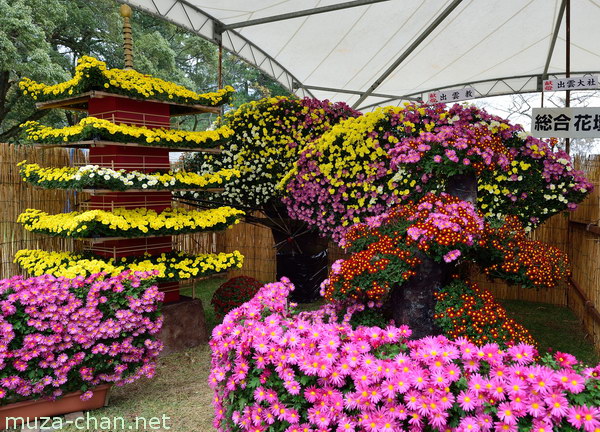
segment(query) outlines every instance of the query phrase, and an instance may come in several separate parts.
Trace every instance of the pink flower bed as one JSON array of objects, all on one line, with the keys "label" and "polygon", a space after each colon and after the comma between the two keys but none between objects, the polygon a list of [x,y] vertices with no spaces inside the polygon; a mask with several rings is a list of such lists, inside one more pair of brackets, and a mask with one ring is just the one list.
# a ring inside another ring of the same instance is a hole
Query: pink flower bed
[{"label": "pink flower bed", "polygon": [[21,276],[0,280],[0,405],[23,399],[60,396],[64,393],[79,390],[83,391],[82,399],[91,398],[93,386],[106,383],[125,384],[136,380],[143,376],[152,377],[155,370],[155,362],[163,344],[155,337],[162,327],[162,318],[157,309],[164,295],[146,279],[151,273],[123,273],[115,277],[105,278],[100,274],[72,279],[45,275],[26,279]]},{"label": "pink flower bed", "polygon": [[285,277],[280,282],[265,285],[252,300],[229,313],[222,324],[214,329],[210,345],[213,353],[210,383],[215,392],[215,427],[220,431],[340,432],[345,431],[391,432],[436,430],[469,431],[474,432],[532,430],[542,432],[557,430],[580,430],[596,432],[600,429],[598,374],[600,367],[585,368],[571,355],[559,353],[553,358],[538,359],[534,347],[520,343],[503,352],[495,343],[477,347],[463,339],[451,341],[441,336],[409,341],[411,332],[406,326],[364,327],[352,328],[348,323],[355,308],[350,308],[344,316],[338,316],[333,306],[324,306],[319,311],[293,314],[286,300],[293,286]]}]

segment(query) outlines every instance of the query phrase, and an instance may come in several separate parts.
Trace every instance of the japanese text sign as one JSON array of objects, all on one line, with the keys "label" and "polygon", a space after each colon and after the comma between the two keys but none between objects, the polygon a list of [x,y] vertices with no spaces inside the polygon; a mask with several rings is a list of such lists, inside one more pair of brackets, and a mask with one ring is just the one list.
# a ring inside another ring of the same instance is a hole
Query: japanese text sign
[{"label": "japanese text sign", "polygon": [[587,108],[534,108],[532,111],[532,136],[537,137],[576,138],[591,138],[600,137],[600,107],[589,107]]},{"label": "japanese text sign", "polygon": [[543,85],[543,91],[560,91],[575,90],[598,89],[599,85],[598,80],[596,76],[582,76],[580,77],[573,77],[550,80],[544,80]]},{"label": "japanese text sign", "polygon": [[428,103],[432,104],[439,103],[449,103],[472,98],[476,97],[476,91],[471,87],[466,87],[468,88],[433,92],[428,93]]}]

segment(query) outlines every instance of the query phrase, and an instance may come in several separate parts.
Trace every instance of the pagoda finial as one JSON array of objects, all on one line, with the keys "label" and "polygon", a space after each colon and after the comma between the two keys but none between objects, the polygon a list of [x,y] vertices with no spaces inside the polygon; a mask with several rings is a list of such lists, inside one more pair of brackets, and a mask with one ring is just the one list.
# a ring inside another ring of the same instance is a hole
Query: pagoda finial
[{"label": "pagoda finial", "polygon": [[133,45],[132,30],[130,20],[132,14],[132,10],[130,6],[126,4],[122,4],[120,7],[120,13],[123,18],[123,37],[124,57],[125,69],[133,69]]}]

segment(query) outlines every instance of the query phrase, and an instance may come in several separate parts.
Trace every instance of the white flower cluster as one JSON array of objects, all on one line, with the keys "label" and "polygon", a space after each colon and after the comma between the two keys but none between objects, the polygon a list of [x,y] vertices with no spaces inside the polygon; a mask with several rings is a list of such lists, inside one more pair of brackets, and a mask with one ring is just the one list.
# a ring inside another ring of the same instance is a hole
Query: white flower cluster
[{"label": "white flower cluster", "polygon": [[74,180],[80,181],[86,177],[93,178],[97,176],[107,181],[116,180],[126,186],[132,186],[136,184],[145,189],[160,184],[165,187],[175,186],[177,180],[173,177],[165,179],[167,181],[160,181],[160,175],[153,174],[149,174],[138,171],[115,170],[110,168],[103,167],[96,165],[86,165],[79,168],[77,173],[73,177]]},{"label": "white flower cluster", "polygon": [[82,189],[100,189],[105,188],[113,190],[139,189],[201,189],[211,187],[221,187],[230,180],[239,176],[239,170],[225,169],[215,172],[208,172],[200,174],[181,170],[173,170],[166,172],[159,172],[147,173],[139,171],[128,171],[124,169],[117,170],[97,165],[87,165],[76,168],[67,167],[55,168],[45,168],[35,164],[22,164],[20,173],[25,180],[33,184],[43,187]]}]

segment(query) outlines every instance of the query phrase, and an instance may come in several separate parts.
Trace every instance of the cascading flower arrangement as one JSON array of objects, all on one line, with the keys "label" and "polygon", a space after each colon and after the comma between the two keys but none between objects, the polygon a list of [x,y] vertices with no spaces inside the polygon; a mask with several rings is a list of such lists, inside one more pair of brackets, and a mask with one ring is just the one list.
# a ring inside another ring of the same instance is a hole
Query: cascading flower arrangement
[{"label": "cascading flower arrangement", "polygon": [[[591,189],[592,185],[573,169],[567,156],[562,153],[553,153],[545,142],[526,136],[522,129],[475,107],[455,105],[448,109],[441,105],[425,105],[407,104],[402,107],[388,107],[342,122],[302,149],[295,165],[280,183],[285,192],[284,200],[291,216],[318,228],[322,234],[339,241],[351,225],[381,213],[391,206],[411,200],[416,201],[426,193],[444,191],[446,178],[471,172],[478,176],[480,184],[478,202],[488,218],[502,218],[508,214],[515,214],[530,228],[558,211],[575,208]],[[519,175],[518,170],[527,171],[527,176]],[[511,184],[509,189],[505,183],[509,177]]]},{"label": "cascading flower arrangement", "polygon": [[[483,218],[475,210],[472,204],[443,193],[439,195],[429,193],[418,202],[394,207],[388,212],[376,217],[368,218],[366,223],[354,225],[347,233],[342,244],[351,255],[348,259],[335,261],[329,276],[322,284],[322,294],[327,301],[335,304],[337,309],[354,308],[358,305],[367,305],[353,315],[352,325],[367,323],[385,326],[389,320],[391,302],[390,295],[393,290],[402,289],[402,284],[417,275],[417,267],[425,255],[440,263],[455,263],[465,257],[470,258],[474,257],[473,249],[480,246],[485,231]],[[435,323],[446,336],[455,339],[461,337],[475,343],[496,343],[503,348],[518,343],[536,344],[527,330],[507,317],[506,311],[494,301],[490,293],[452,277],[436,292]]]},{"label": "cascading flower arrangement", "polygon": [[219,188],[232,179],[239,176],[239,171],[225,169],[212,173],[200,174],[178,170],[173,170],[166,172],[159,172],[147,173],[135,170],[115,169],[93,165],[87,165],[79,167],[42,167],[35,163],[28,164],[25,160],[17,164],[20,168],[19,173],[24,180],[33,185],[50,189],[104,189],[115,190],[140,189],[157,190],[198,189]]},{"label": "cascading flower arrangement", "polygon": [[73,391],[82,391],[81,399],[91,398],[94,387],[104,383],[127,384],[144,376],[153,377],[157,358],[163,346],[157,336],[163,322],[158,310],[163,295],[150,281],[151,273],[138,273],[126,272],[107,279],[100,274],[70,279],[46,275],[26,279],[20,276],[0,280],[0,406],[20,400],[45,397],[57,397]]},{"label": "cascading flower arrangement", "polygon": [[498,227],[486,226],[476,249],[473,253],[478,257],[478,263],[489,278],[498,278],[519,286],[531,288],[551,288],[566,280],[571,274],[568,255],[557,247],[538,241],[530,240],[527,236],[522,223],[516,216],[507,216],[504,222]]},{"label": "cascading flower arrangement", "polygon": [[[571,208],[588,193],[592,185],[570,168],[559,169],[557,155],[529,153],[520,129],[475,108],[408,105],[402,108],[387,108],[337,124],[319,139],[306,145],[295,167],[281,183],[285,187],[288,212],[334,238],[352,254],[348,259],[335,262],[321,292],[332,302],[313,312],[293,313],[286,300],[292,287],[288,280],[264,286],[251,301],[231,311],[213,332],[211,384],[215,390],[215,426],[221,431],[363,431],[374,432],[419,431],[535,431],[600,429],[600,365],[589,369],[567,354],[539,357],[530,334],[510,318],[489,292],[459,279],[459,262],[476,261],[496,275],[510,279],[516,275],[522,285],[530,287],[557,282],[544,278],[546,269],[529,271],[530,262],[524,259],[532,245],[523,243],[524,227],[539,222],[546,213],[530,216],[503,190],[496,194],[499,173],[512,175],[516,166],[540,178],[548,191],[566,181],[566,201],[555,199],[553,211]],[[492,199],[494,211],[476,209],[489,198],[476,197],[476,179]],[[499,258],[507,263],[501,275],[495,266]],[[496,232],[508,214],[506,234]],[[535,182],[522,182],[523,188],[534,187]],[[521,249],[509,256],[514,244]],[[518,220],[518,231],[510,223]]]},{"label": "cascading flower arrangement", "polygon": [[56,277],[74,278],[80,276],[87,277],[101,272],[110,276],[115,276],[127,270],[139,272],[152,272],[156,282],[176,281],[202,277],[224,272],[228,270],[242,267],[244,257],[237,251],[229,253],[203,254],[188,254],[175,251],[152,256],[147,253],[141,256],[134,256],[118,258],[109,258],[91,253],[54,252],[39,250],[22,249],[15,254],[15,262],[30,274],[34,276],[40,276],[44,274],[50,274]]},{"label": "cascading flower arrangement", "polygon": [[233,135],[233,131],[225,125],[214,130],[196,131],[189,131],[177,129],[155,128],[149,128],[145,126],[131,125],[123,123],[114,123],[108,120],[90,116],[82,119],[75,125],[58,128],[45,126],[35,121],[30,121],[22,124],[26,140],[38,144],[63,144],[67,142],[77,142],[89,140],[104,140],[119,143],[135,143],[140,145],[156,147],[187,148],[197,149],[204,148],[215,148],[223,144]]},{"label": "cascading flower arrangement", "polygon": [[73,78],[65,82],[54,85],[48,85],[25,78],[19,82],[19,86],[25,95],[29,95],[35,100],[44,101],[73,96],[93,90],[99,90],[141,99],[151,99],[186,104],[198,104],[208,106],[218,106],[228,102],[235,91],[233,87],[227,86],[215,92],[199,94],[184,87],[131,69],[109,69],[105,62],[89,56],[83,56],[78,60]]},{"label": "cascading flower arrangement", "polygon": [[486,218],[502,220],[504,215],[516,215],[522,223],[525,230],[529,231],[553,215],[564,210],[574,210],[592,189],[592,184],[584,178],[581,172],[574,169],[569,156],[563,150],[553,151],[548,143],[529,136],[510,149],[515,158],[507,170],[482,172],[479,182],[479,206],[486,214]]},{"label": "cascading flower arrangement", "polygon": [[527,329],[508,316],[507,312],[494,298],[491,292],[471,282],[458,279],[454,279],[440,290],[435,293],[436,301],[435,309],[436,313],[434,317],[437,325],[442,331],[445,336],[452,340],[464,338],[478,345],[490,343],[495,343],[502,347],[508,345],[513,346],[518,343],[525,343],[532,346],[537,346],[536,342]]},{"label": "cascading flower arrangement", "polygon": [[349,323],[353,310],[340,317],[330,305],[317,311],[294,314],[286,300],[293,287],[285,278],[280,282],[265,285],[251,301],[231,311],[213,331],[211,342],[212,364],[209,382],[214,390],[215,426],[218,431],[262,431],[303,432],[307,431],[392,432],[404,430],[417,431],[530,431],[575,430],[594,431],[600,427],[599,382],[600,366],[585,368],[572,356],[560,352],[553,358],[548,355],[538,361],[536,348],[526,344],[518,344],[504,351],[493,343],[477,346],[462,338],[452,341],[442,336],[410,340],[411,331],[406,326],[364,327],[353,328]]},{"label": "cascading flower arrangement", "polygon": [[222,154],[217,156],[198,154],[195,161],[188,161],[189,166],[196,166],[197,171],[204,172],[211,169],[234,169],[240,171],[241,175],[225,186],[225,191],[219,198],[230,205],[242,205],[259,208],[277,195],[276,186],[280,179],[291,169],[299,151],[309,142],[315,140],[337,123],[346,118],[360,115],[344,103],[335,103],[313,99],[292,99],[285,97],[272,97],[250,102],[233,111],[228,112],[224,117],[224,125],[233,130],[233,135],[222,147]]},{"label": "cascading flower arrangement", "polygon": [[36,209],[27,209],[19,215],[17,221],[28,231],[56,236],[77,238],[98,237],[124,237],[128,238],[179,234],[221,230],[238,223],[244,212],[230,207],[221,207],[217,208],[199,211],[180,208],[168,208],[159,213],[153,210],[145,208],[116,208],[110,211],[100,210],[93,210],[56,214],[52,215]]},{"label": "cascading flower arrangement", "polygon": [[439,195],[428,194],[416,203],[409,202],[405,205],[392,208],[389,212],[376,217],[369,218],[366,223],[354,225],[341,243],[352,255],[349,259],[338,261],[333,267],[329,279],[325,281],[323,295],[327,301],[349,301],[364,303],[381,303],[392,287],[415,275],[414,268],[420,261],[417,255],[419,251],[425,252],[439,262],[454,262],[478,240],[484,227],[483,219],[477,213],[472,204],[462,201],[455,197],[443,193]]},{"label": "cascading flower arrangement", "polygon": [[[344,103],[335,103],[313,99],[294,99],[283,97],[273,97],[247,103],[224,116],[223,123],[234,131],[234,135],[222,148],[222,155],[205,155],[200,153],[184,163],[186,170],[204,173],[216,169],[234,169],[240,172],[240,176],[224,185],[224,190],[216,199],[201,191],[180,192],[179,196],[188,204],[200,207],[210,207],[222,204],[254,210],[254,214],[248,210],[247,220],[271,228],[277,250],[277,272],[293,279],[298,287],[295,294],[298,300],[309,301],[318,295],[319,284],[325,274],[327,244],[319,238],[318,233],[308,228],[304,222],[292,220],[288,217],[276,186],[280,180],[292,167],[300,150],[309,142],[316,139],[344,118],[360,115]],[[286,270],[301,267],[303,271]]]}]

